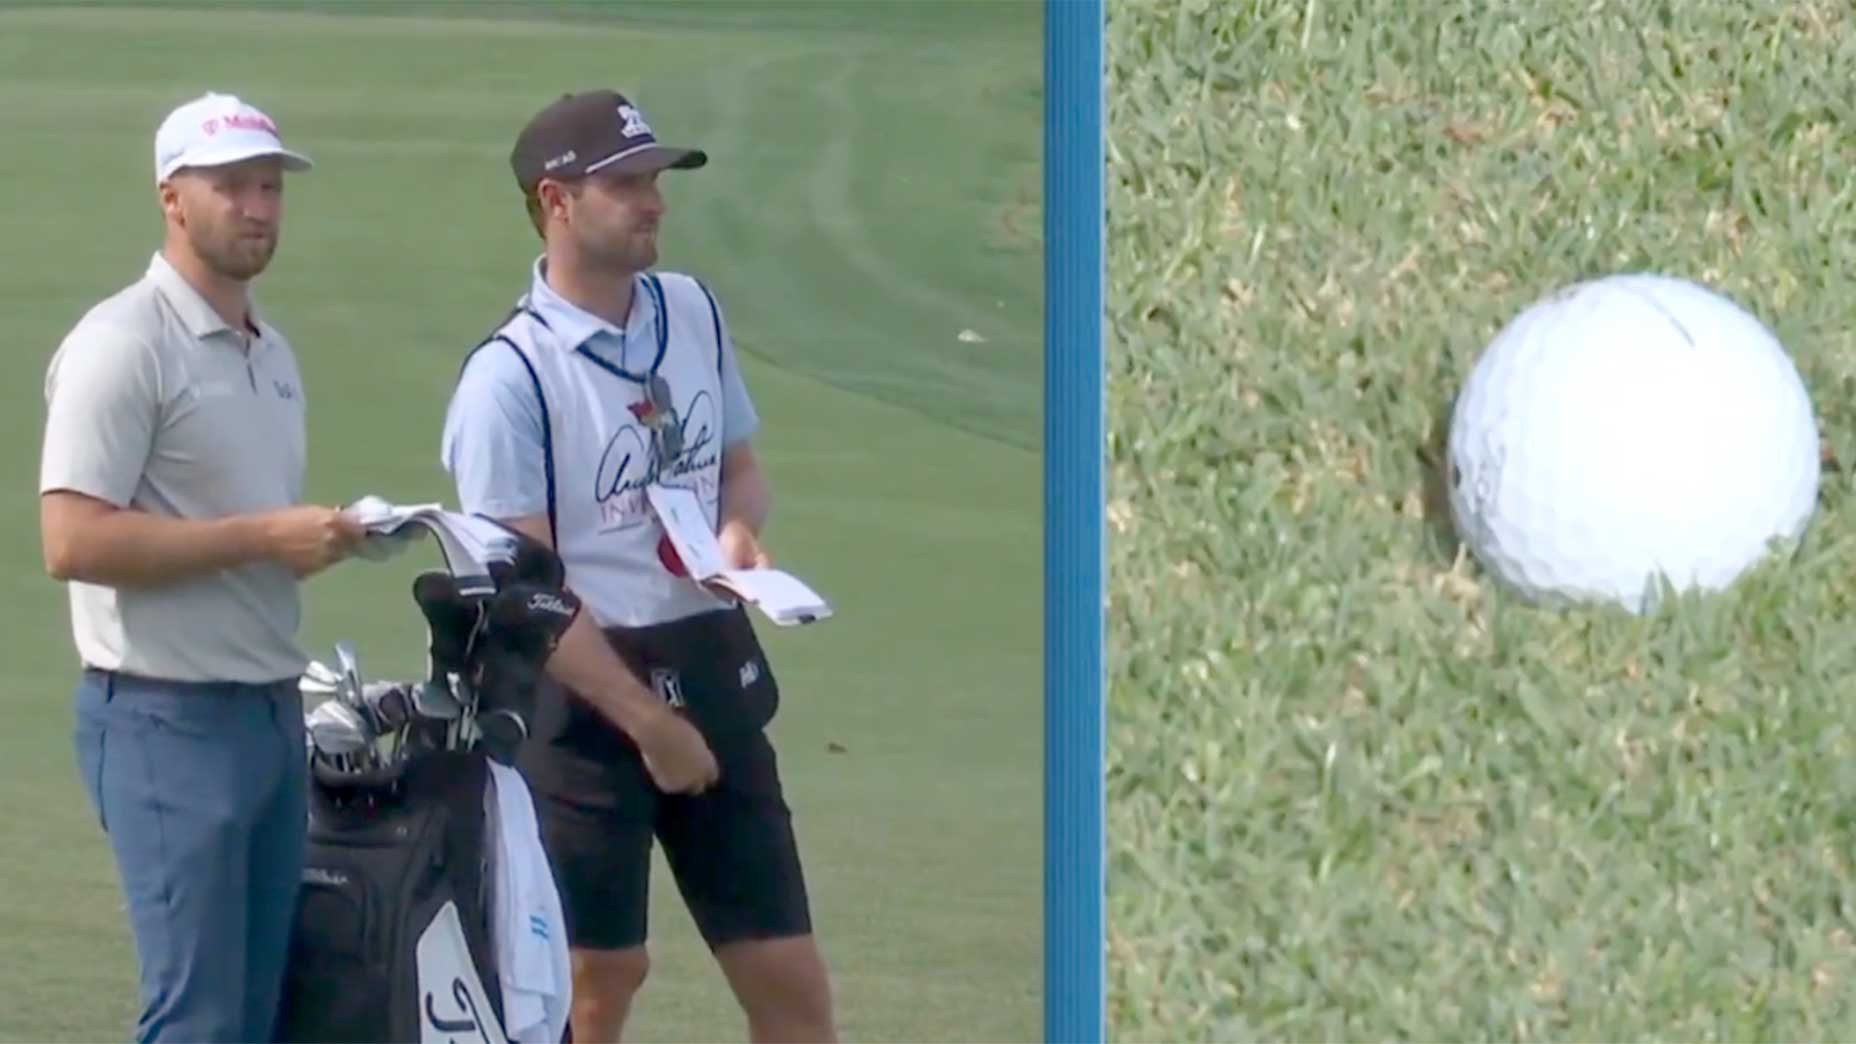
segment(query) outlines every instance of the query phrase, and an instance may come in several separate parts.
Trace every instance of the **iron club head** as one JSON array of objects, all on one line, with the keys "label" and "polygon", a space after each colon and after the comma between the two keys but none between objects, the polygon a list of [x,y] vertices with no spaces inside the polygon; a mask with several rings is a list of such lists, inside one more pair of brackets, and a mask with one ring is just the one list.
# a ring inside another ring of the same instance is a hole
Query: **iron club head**
[{"label": "iron club head", "polygon": [[367,723],[355,709],[337,700],[324,700],[306,714],[305,727],[311,742],[317,751],[326,756],[335,757],[351,757],[367,749],[374,737]]},{"label": "iron club head", "polygon": [[337,642],[335,647],[344,694],[352,706],[361,706],[363,698],[363,686],[357,654],[353,643],[343,640]]}]

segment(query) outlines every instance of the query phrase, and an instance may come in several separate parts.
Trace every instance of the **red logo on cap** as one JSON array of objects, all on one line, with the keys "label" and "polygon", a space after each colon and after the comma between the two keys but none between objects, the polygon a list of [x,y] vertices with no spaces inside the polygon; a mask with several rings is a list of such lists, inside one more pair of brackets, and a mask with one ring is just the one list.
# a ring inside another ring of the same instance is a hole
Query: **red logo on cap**
[{"label": "red logo on cap", "polygon": [[242,129],[263,131],[273,135],[277,135],[277,129],[273,121],[257,113],[234,113],[221,117],[210,118],[203,122],[201,130],[207,136],[214,136],[222,129]]}]

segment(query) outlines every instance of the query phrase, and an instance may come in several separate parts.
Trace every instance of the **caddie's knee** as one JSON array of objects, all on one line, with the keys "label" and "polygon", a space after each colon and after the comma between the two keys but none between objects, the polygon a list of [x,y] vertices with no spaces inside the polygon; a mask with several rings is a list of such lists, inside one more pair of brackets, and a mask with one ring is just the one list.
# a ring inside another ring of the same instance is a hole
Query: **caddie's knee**
[{"label": "caddie's knee", "polygon": [[619,950],[599,951],[573,951],[576,1000],[585,996],[590,1000],[625,1003],[641,988],[649,972],[650,962],[648,951],[642,946]]}]

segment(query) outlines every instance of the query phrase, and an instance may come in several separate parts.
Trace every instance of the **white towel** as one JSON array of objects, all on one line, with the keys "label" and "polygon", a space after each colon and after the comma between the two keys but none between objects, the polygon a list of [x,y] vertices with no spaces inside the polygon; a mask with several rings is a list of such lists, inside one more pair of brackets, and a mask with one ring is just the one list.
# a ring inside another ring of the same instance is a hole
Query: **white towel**
[{"label": "white towel", "polygon": [[572,989],[571,968],[562,908],[540,836],[531,794],[517,770],[491,761],[490,793],[486,793],[486,812],[494,841],[492,943],[503,997],[504,1027],[507,1040],[521,1044],[557,1044],[563,1038],[571,1005]]}]

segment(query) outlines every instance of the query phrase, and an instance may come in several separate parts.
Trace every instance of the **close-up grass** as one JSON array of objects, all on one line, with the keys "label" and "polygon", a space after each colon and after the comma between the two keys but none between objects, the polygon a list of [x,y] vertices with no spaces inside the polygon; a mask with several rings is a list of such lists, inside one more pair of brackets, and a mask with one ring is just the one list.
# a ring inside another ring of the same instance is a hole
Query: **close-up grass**
[{"label": "close-up grass", "polygon": [[[1109,1024],[1117,1040],[1784,1040],[1856,1038],[1855,775],[1847,695],[1856,667],[1856,549],[1849,481],[1853,375],[1856,10],[1829,2],[1461,2],[1116,0],[1109,10],[1110,503]],[[1716,595],[1680,597],[1642,618],[1601,606],[1533,608],[1500,586],[1459,543],[1437,475],[1452,404],[1478,354],[1514,314],[1569,282],[1627,270],[1689,277],[1733,298],[1770,326],[1800,367],[1832,460],[1803,546]]]}]

